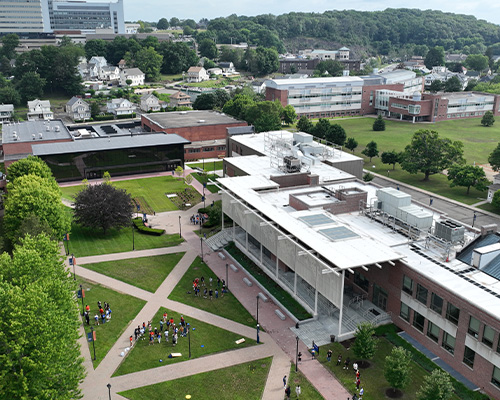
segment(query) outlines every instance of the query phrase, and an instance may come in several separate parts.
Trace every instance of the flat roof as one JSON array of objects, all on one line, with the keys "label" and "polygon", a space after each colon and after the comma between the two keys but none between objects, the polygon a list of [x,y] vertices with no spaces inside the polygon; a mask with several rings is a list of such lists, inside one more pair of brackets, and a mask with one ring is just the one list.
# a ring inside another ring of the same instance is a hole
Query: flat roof
[{"label": "flat roof", "polygon": [[[49,121],[30,121],[7,124],[3,125],[2,141],[4,144],[8,143],[31,142],[35,143],[40,142],[58,140],[71,139],[72,137],[69,131],[61,120],[51,120]],[[14,133],[16,134],[17,140],[14,139]],[[33,135],[35,135],[35,139],[33,139]]]},{"label": "flat roof", "polygon": [[120,136],[92,138],[88,139],[78,139],[71,142],[67,142],[32,145],[33,155],[40,156],[97,151],[111,150],[142,147],[163,145],[186,144],[191,142],[176,134],[153,133],[155,134],[147,134]]},{"label": "flat roof", "polygon": [[142,118],[149,120],[158,125],[164,129],[171,129],[187,127],[216,125],[241,123],[245,121],[238,120],[228,115],[213,111],[196,110],[194,111],[181,111],[147,114],[143,114]]},{"label": "flat roof", "polygon": [[332,84],[330,85],[341,84],[350,84],[355,83],[363,86],[364,81],[361,77],[345,76],[341,77],[331,77],[313,78],[291,79],[275,79],[266,81],[266,86],[271,87],[285,86],[302,85],[309,85],[314,86]]}]

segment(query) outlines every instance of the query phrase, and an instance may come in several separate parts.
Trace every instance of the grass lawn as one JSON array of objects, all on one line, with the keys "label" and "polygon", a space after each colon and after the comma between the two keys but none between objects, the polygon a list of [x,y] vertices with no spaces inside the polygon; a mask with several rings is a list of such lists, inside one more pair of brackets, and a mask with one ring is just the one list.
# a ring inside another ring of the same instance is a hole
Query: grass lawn
[{"label": "grass lawn", "polygon": [[478,206],[478,208],[500,215],[500,209],[497,208],[490,203],[485,203],[485,204]]},{"label": "grass lawn", "polygon": [[195,279],[204,276],[206,288],[210,290],[209,277],[213,278],[212,288],[214,292],[217,287],[217,280],[216,276],[208,266],[197,257],[176,286],[168,298],[229,319],[251,327],[256,327],[256,321],[244,307],[238,301],[231,292],[227,293],[221,298],[221,290],[222,286],[219,287],[219,298],[215,300],[215,293],[212,300],[203,298],[203,287],[200,288],[200,296],[194,296],[192,293],[187,295],[187,291],[192,292],[192,284]]},{"label": "grass lawn", "polygon": [[216,162],[210,161],[208,161],[204,163],[203,162],[191,164],[188,164],[189,167],[194,168],[199,168],[203,169],[208,172],[212,172],[216,170],[222,170],[223,168],[223,161],[214,161]]},{"label": "grass lawn", "polygon": [[73,223],[71,229],[70,240],[69,245],[70,253],[72,253],[77,257],[115,253],[132,251],[133,239],[135,243],[135,250],[142,250],[155,248],[175,246],[183,242],[183,239],[177,234],[164,234],[160,236],[149,235],[139,233],[136,229],[133,235],[132,228],[128,228],[118,231],[114,229],[108,232],[105,236],[99,231],[92,231]]},{"label": "grass lawn", "polygon": [[[84,304],[90,305],[90,322],[96,332],[95,350],[96,356],[96,361],[92,361],[95,369],[103,359],[130,322],[137,315],[146,302],[136,298],[104,287],[98,284],[87,281],[77,276],[77,284],[82,286],[85,292]],[[97,301],[108,302],[112,311],[112,317],[109,322],[95,326],[94,316],[97,311]],[[93,347],[91,342],[88,342],[90,354],[93,360]],[[85,333],[90,332],[90,327],[86,325],[84,319]],[[77,299],[79,305],[81,308],[81,299]]]},{"label": "grass lawn", "polygon": [[[378,347],[374,358],[370,361],[371,365],[369,368],[360,370],[360,375],[361,385],[364,389],[364,393],[363,400],[383,400],[387,399],[385,392],[390,386],[384,377],[384,366],[385,358],[391,351],[394,345],[382,338],[378,340]],[[337,343],[334,343],[320,347],[319,360],[326,368],[330,370],[350,393],[356,393],[355,378],[355,374],[352,368],[352,364],[354,360],[358,360],[351,350],[346,350],[342,344]],[[403,390],[403,396],[398,398],[405,400],[417,400],[416,393],[422,384],[424,376],[429,374],[421,367],[412,361],[411,383]],[[336,366],[336,359],[339,354],[342,354],[344,360],[350,356],[351,362],[348,370],[344,370],[342,366]],[[332,361],[326,362],[326,354],[329,348],[333,351]],[[460,398],[454,395],[451,400],[457,400]]]},{"label": "grass lawn", "polygon": [[239,250],[232,241],[225,249],[261,284],[290,312],[299,320],[304,320],[312,317],[290,294],[283,289],[264,272]]},{"label": "grass lawn", "polygon": [[[142,198],[150,208],[156,212],[160,212],[178,210],[173,202],[165,195],[182,191],[190,186],[185,184],[183,179],[170,176],[161,176],[159,177],[145,178],[117,181],[113,181],[113,185],[117,188],[121,188],[126,190],[131,194],[132,198]],[[82,188],[82,184],[77,186],[71,186],[61,187],[62,194],[63,198],[72,201],[75,194]]]},{"label": "grass lawn", "polygon": [[[307,379],[304,374],[299,371],[295,372],[295,364],[292,363],[290,372],[288,375],[288,380],[287,384],[290,385],[291,391],[291,399],[296,399],[296,388],[299,384],[301,388],[301,393],[300,398],[307,400],[323,400],[323,397]],[[285,394],[282,398],[286,398]]]},{"label": "grass lawn", "polygon": [[209,183],[209,180],[215,181],[218,177],[219,176],[214,174],[210,175],[206,174],[201,174],[196,172],[191,174],[196,180],[203,184],[203,183],[207,183],[206,188],[206,190],[210,191],[212,193],[216,193],[219,191],[219,187],[215,185]]},{"label": "grass lawn", "polygon": [[85,264],[84,267],[122,281],[150,292],[155,292],[160,285],[181,259],[185,253],[180,252],[178,253],[137,258],[89,264]]},{"label": "grass lawn", "polygon": [[[208,372],[148,386],[119,393],[121,395],[132,400],[161,400],[165,399],[166,393],[169,399],[184,399],[186,395],[190,394],[192,399],[243,400],[256,400],[261,399],[269,371],[272,361],[272,357],[262,359]],[[310,397],[302,397],[306,400]]]},{"label": "grass lawn", "polygon": [[[117,370],[115,371],[114,376],[122,375],[138,371],[146,370],[164,365],[185,361],[189,359],[188,343],[188,338],[179,336],[177,345],[173,348],[172,341],[172,329],[170,329],[169,342],[166,342],[162,336],[161,344],[156,341],[154,345],[150,345],[148,339],[137,341]],[[192,329],[191,333],[191,358],[197,358],[219,352],[256,345],[256,341],[245,337],[245,342],[239,345],[234,342],[242,337],[238,334],[230,332],[218,327],[189,317],[190,316],[184,315],[186,322],[190,324]],[[156,314],[152,317],[152,327],[160,329],[159,322],[165,310],[168,312],[168,318],[173,318],[175,323],[179,324],[180,318],[180,314],[161,307]],[[182,353],[182,357],[172,358],[167,358],[171,352]]]}]

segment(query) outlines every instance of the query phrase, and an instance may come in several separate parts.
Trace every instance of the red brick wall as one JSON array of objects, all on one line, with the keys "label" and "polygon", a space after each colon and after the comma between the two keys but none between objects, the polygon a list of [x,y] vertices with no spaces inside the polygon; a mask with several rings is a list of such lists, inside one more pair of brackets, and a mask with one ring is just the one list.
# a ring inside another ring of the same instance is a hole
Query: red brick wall
[{"label": "red brick wall", "polygon": [[288,105],[288,91],[286,90],[281,90],[273,88],[267,87],[266,88],[266,101],[270,101],[279,100],[280,102],[283,106],[284,107]]},{"label": "red brick wall", "polygon": [[308,185],[309,181],[308,178],[309,172],[300,173],[290,174],[285,175],[271,176],[269,179],[279,184],[282,188]]},{"label": "red brick wall", "polygon": [[[409,99],[405,99],[393,97],[389,97],[389,111],[392,113],[398,113],[400,114],[418,117],[422,117],[426,120],[432,120],[433,105],[435,103],[431,100],[426,100],[416,101]],[[417,115],[411,114],[406,110],[401,109],[392,107],[391,104],[394,102],[405,105],[421,105],[421,112]]]},{"label": "red brick wall", "polygon": [[[389,85],[377,85],[363,86],[362,91],[361,109],[360,114],[362,115],[369,114],[373,114],[376,112],[375,107],[376,91],[384,89],[389,90],[399,91],[403,91],[404,87],[404,84],[393,84]],[[371,106],[370,104],[370,95],[373,91],[373,98]]]},{"label": "red brick wall", "polygon": [[190,154],[189,149],[185,148],[184,151],[184,157],[185,161],[197,160],[203,158],[222,158],[226,155],[226,150],[216,150],[218,146],[215,146],[213,151],[203,151],[191,153]]}]

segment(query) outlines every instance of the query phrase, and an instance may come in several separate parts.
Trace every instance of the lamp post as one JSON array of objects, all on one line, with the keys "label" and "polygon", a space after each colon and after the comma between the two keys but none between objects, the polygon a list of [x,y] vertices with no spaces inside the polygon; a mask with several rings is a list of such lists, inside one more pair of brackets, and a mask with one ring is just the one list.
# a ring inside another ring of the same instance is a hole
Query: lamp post
[{"label": "lamp post", "polygon": [[82,317],[84,314],[84,295],[83,291],[82,284],[80,284],[80,291],[82,302]]},{"label": "lamp post", "polygon": [[228,292],[228,263],[226,263],[226,289]]},{"label": "lamp post", "polygon": [[111,400],[111,385],[109,382],[107,385],[109,396],[109,400]]},{"label": "lamp post", "polygon": [[299,338],[300,337],[296,336],[296,357],[295,372],[297,372],[298,368],[298,350],[299,342]]},{"label": "lamp post", "polygon": [[204,261],[203,258],[203,239],[204,238],[200,237],[200,241],[201,253],[201,258],[202,262]]},{"label": "lamp post", "polygon": [[259,323],[259,295],[256,296],[257,304],[257,311],[256,316],[257,326]]},{"label": "lamp post", "polygon": [[94,329],[92,325],[91,327],[91,331],[93,347],[94,356],[93,360],[95,361],[96,360],[95,345]]},{"label": "lamp post", "polygon": [[135,229],[133,221],[132,222],[132,232],[133,246],[133,250],[135,250]]},{"label": "lamp post", "polygon": [[73,253],[71,257],[72,259],[73,269],[74,281],[76,281],[75,265],[75,260],[74,255]]},{"label": "lamp post", "polygon": [[181,217],[179,214],[179,238],[180,238],[182,237],[181,232]]},{"label": "lamp post", "polygon": [[257,337],[257,343],[260,343],[259,330],[260,332],[260,325],[258,324],[256,325]]},{"label": "lamp post", "polygon": [[188,332],[188,336],[189,352],[189,358],[191,358],[191,346],[190,337],[191,333],[189,332],[191,332],[190,325],[191,324],[187,323]]}]

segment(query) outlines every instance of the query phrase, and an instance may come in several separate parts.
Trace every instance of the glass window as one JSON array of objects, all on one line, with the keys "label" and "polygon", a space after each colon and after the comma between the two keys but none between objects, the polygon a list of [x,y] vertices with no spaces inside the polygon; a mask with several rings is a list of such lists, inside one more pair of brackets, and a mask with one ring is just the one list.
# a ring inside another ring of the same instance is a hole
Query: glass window
[{"label": "glass window", "polygon": [[405,275],[403,278],[403,291],[411,295],[413,295],[413,280]]},{"label": "glass window", "polygon": [[500,336],[497,344],[497,352],[500,353]]},{"label": "glass window", "polygon": [[431,321],[428,321],[428,323],[427,336],[437,343],[439,340],[440,328],[436,325],[431,322]]},{"label": "glass window", "polygon": [[428,291],[426,288],[419,284],[417,284],[417,288],[416,299],[425,305],[427,304]]},{"label": "glass window", "polygon": [[493,347],[493,343],[495,332],[492,328],[486,325],[484,327],[482,341],[485,344],[489,347]]},{"label": "glass window", "polygon": [[448,303],[446,313],[446,318],[457,326],[459,318],[460,313],[460,309],[459,309],[452,304],[450,303]]},{"label": "glass window", "polygon": [[367,278],[362,274],[356,271],[355,270],[354,279],[354,283],[357,285],[366,292],[368,292],[369,288],[369,282]]},{"label": "glass window", "polygon": [[443,299],[439,296],[434,293],[432,293],[431,298],[431,302],[430,307],[431,309],[439,314],[441,314],[443,305]]},{"label": "glass window", "polygon": [[493,370],[492,379],[492,383],[496,386],[500,388],[500,368],[499,368],[495,366]]},{"label": "glass window", "polygon": [[479,334],[480,322],[479,320],[471,316],[469,322],[468,333],[475,337],[477,339]]},{"label": "glass window", "polygon": [[425,319],[424,316],[419,313],[418,312],[414,311],[413,324],[413,326],[419,330],[419,331],[423,332]]},{"label": "glass window", "polygon": [[402,318],[408,322],[410,321],[410,310],[409,306],[402,302],[401,303],[401,307],[400,314],[401,318]]},{"label": "glass window", "polygon": [[455,341],[455,337],[452,336],[446,332],[444,332],[443,337],[442,347],[446,350],[452,354],[454,354]]},{"label": "glass window", "polygon": [[473,368],[474,363],[475,353],[473,350],[466,346],[465,347],[463,362],[471,368]]}]

